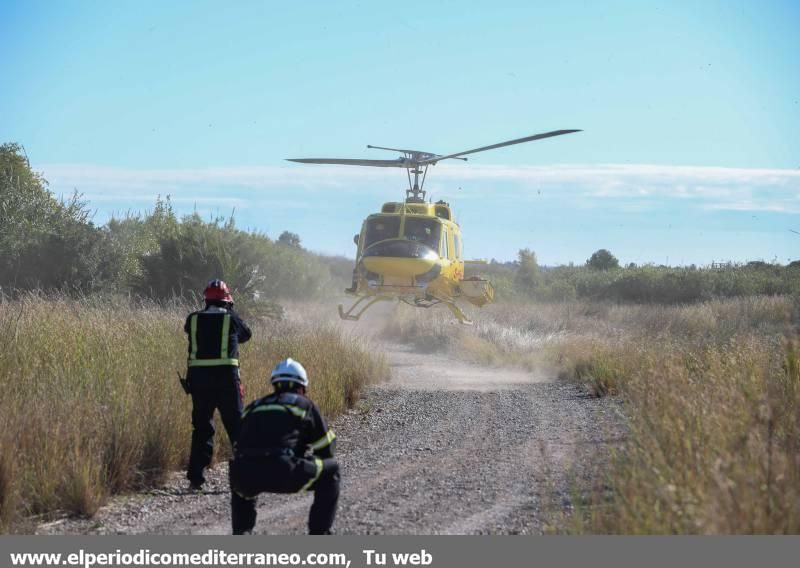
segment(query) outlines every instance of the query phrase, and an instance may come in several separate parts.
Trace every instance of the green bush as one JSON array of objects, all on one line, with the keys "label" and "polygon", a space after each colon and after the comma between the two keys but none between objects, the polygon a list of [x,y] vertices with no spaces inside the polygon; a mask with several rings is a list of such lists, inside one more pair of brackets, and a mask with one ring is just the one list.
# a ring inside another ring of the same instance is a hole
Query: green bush
[{"label": "green bush", "polygon": [[104,278],[105,241],[102,232],[89,221],[90,213],[77,193],[67,200],[58,200],[49,192],[46,180],[30,168],[27,158],[18,144],[2,144],[0,150],[0,284],[3,289],[24,288],[55,289],[69,287],[85,289],[98,289]]},{"label": "green bush", "polygon": [[194,298],[211,278],[224,278],[235,290],[237,302],[254,314],[275,314],[279,311],[275,304],[277,300],[314,298],[349,285],[352,262],[341,259],[320,257],[301,248],[299,235],[285,231],[277,242],[260,233],[242,231],[236,227],[233,219],[205,221],[195,214],[178,219],[168,198],[158,199],[152,212],[111,219],[104,227],[97,227],[90,220],[90,211],[77,194],[68,200],[58,200],[49,192],[47,181],[31,169],[20,145],[4,143],[0,150],[0,290],[11,295],[28,290],[58,290],[79,296],[84,293],[101,291],[128,293],[161,300]]},{"label": "green bush", "polygon": [[632,265],[612,270],[597,270],[584,266],[562,266],[551,268],[540,268],[534,273],[517,263],[495,263],[468,270],[468,276],[472,270],[486,275],[495,286],[497,300],[521,302],[538,301],[562,301],[578,299],[624,303],[675,305],[702,302],[715,298],[728,298],[764,295],[768,296],[777,295],[800,296],[800,266],[793,264],[786,266],[758,262],[721,268],[673,267],[647,265],[643,266]]}]

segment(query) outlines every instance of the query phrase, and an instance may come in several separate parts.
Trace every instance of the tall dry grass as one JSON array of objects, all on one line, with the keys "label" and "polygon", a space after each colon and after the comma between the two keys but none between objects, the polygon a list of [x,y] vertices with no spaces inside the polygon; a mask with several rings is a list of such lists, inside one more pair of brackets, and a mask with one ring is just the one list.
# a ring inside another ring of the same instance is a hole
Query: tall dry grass
[{"label": "tall dry grass", "polygon": [[787,297],[746,297],[680,306],[607,304],[581,301],[552,304],[496,305],[482,311],[471,328],[455,325],[444,315],[399,310],[384,332],[387,337],[455,351],[463,356],[490,365],[509,365],[560,373],[563,378],[579,382],[597,396],[618,395],[627,423],[627,440],[596,473],[596,487],[588,492],[586,504],[565,524],[562,518],[562,530],[626,534],[667,534],[800,533],[800,354],[797,300]]},{"label": "tall dry grass", "polygon": [[623,332],[614,337],[574,338],[551,352],[565,375],[584,384],[597,395],[616,394],[623,400],[629,439],[610,462],[609,469],[599,476],[588,505],[574,521],[581,531],[624,534],[800,534],[800,356],[793,302],[785,298],[749,298],[657,310],[638,309]]},{"label": "tall dry grass", "polygon": [[[175,371],[185,369],[186,338],[182,328],[189,307],[165,308],[147,304],[132,306],[125,302],[90,302],[30,295],[16,301],[0,303],[0,459],[0,530],[15,530],[25,518],[65,513],[91,514],[112,494],[158,483],[167,471],[183,466],[188,456],[190,429],[190,401],[178,385]],[[354,401],[361,385],[387,377],[388,363],[360,338],[347,337],[333,327],[253,321],[254,339],[242,347],[242,377],[249,400],[268,391],[266,376],[277,360],[291,355],[304,363],[312,379],[311,394],[326,413],[335,414]]]},{"label": "tall dry grass", "polygon": [[604,354],[605,364],[616,370],[616,389],[624,397],[630,440],[612,462],[605,482],[614,490],[611,500],[595,492],[586,528],[592,532],[634,534],[731,534],[735,533],[800,534],[800,351],[796,342],[747,335],[718,344],[692,348],[678,341],[644,346],[623,345]]}]

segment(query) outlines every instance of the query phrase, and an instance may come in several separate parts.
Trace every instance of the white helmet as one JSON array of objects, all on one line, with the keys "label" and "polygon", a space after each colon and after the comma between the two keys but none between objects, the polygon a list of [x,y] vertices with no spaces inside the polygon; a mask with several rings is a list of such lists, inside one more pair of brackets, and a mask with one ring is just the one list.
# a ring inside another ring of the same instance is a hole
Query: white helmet
[{"label": "white helmet", "polygon": [[296,383],[304,387],[308,387],[308,380],[306,371],[300,363],[290,358],[287,358],[276,365],[271,374],[271,383],[274,384],[281,382],[291,382]]}]

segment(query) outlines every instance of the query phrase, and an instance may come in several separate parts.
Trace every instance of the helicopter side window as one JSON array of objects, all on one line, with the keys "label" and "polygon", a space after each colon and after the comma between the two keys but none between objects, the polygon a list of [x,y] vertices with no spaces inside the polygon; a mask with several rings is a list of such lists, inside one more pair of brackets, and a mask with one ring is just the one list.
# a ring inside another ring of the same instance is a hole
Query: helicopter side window
[{"label": "helicopter side window", "polygon": [[379,241],[392,238],[396,238],[399,236],[400,222],[400,218],[395,216],[391,217],[387,216],[370,219],[367,223],[364,248],[366,248]]},{"label": "helicopter side window", "polygon": [[463,256],[462,246],[461,242],[460,237],[457,233],[454,233],[454,238],[455,258],[460,260]]},{"label": "helicopter side window", "polygon": [[407,217],[405,221],[404,236],[408,240],[418,241],[436,251],[439,251],[439,246],[441,231],[441,225],[436,221],[429,218],[419,218]]}]

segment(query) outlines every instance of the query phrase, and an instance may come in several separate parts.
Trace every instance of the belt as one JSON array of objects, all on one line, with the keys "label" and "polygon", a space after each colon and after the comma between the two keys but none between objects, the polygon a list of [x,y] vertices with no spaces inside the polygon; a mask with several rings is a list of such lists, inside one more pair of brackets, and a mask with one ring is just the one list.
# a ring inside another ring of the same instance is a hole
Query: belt
[{"label": "belt", "polygon": [[290,448],[276,447],[271,448],[247,448],[237,449],[235,452],[235,458],[271,457],[291,457],[295,456],[294,450]]}]

